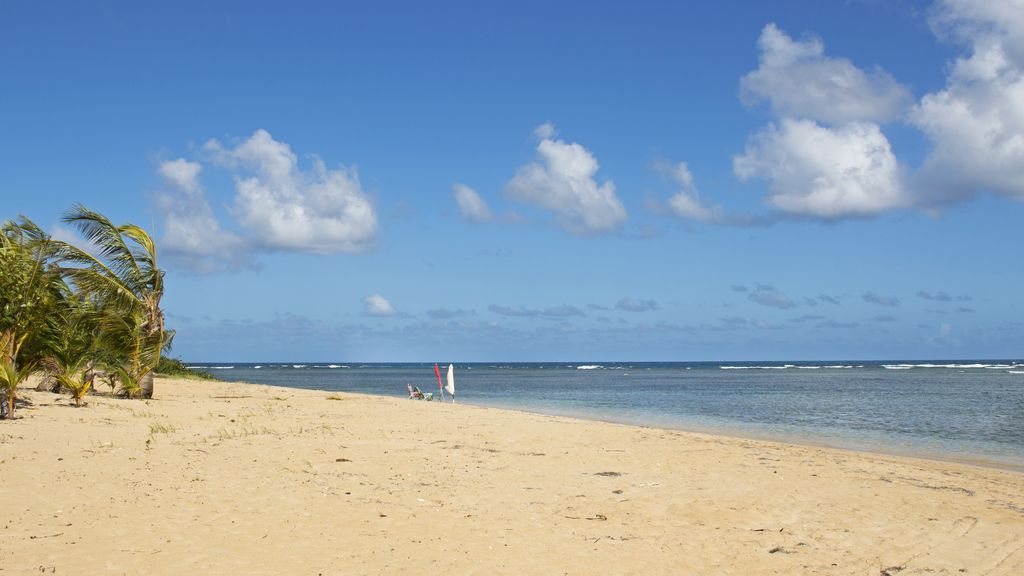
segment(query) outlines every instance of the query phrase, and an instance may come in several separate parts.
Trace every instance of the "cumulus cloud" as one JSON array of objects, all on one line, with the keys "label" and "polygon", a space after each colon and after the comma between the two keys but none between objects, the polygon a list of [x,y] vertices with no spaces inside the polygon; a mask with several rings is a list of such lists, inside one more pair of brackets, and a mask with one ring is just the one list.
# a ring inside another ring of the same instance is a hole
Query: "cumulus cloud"
[{"label": "cumulus cloud", "polygon": [[709,222],[722,221],[726,215],[720,206],[708,206],[701,200],[699,192],[694,183],[693,176],[686,162],[680,162],[676,164],[659,163],[654,168],[668,176],[677,187],[677,191],[668,201],[668,205],[673,214],[682,219]]},{"label": "cumulus cloud", "polygon": [[815,38],[793,39],[773,24],[768,24],[762,31],[758,44],[760,51],[760,67],[741,79],[741,98],[747,102],[767,101],[778,120],[749,137],[744,153],[733,158],[734,173],[742,180],[764,179],[769,182],[768,204],[785,215],[832,220],[872,216],[913,204],[904,181],[903,171],[878,123],[897,118],[910,99],[909,91],[881,69],[865,72],[846,59],[826,56],[823,43]]},{"label": "cumulus cloud", "polygon": [[874,292],[867,292],[862,295],[862,299],[866,302],[876,304],[881,306],[890,307],[898,306],[901,303],[899,298],[880,295]]},{"label": "cumulus cloud", "polygon": [[581,234],[610,232],[618,229],[627,218],[627,213],[622,203],[616,195],[614,182],[609,181],[599,184],[594,178],[600,166],[591,152],[579,144],[554,139],[553,132],[547,129],[537,129],[536,134],[541,138],[537,148],[538,160],[522,166],[504,188],[505,195],[514,200],[534,205],[554,213],[562,227],[571,232]]},{"label": "cumulus cloud", "polygon": [[312,170],[300,170],[297,158],[288,144],[276,140],[266,131],[261,129],[235,147],[226,147],[216,140],[207,141],[204,150],[212,162],[248,173],[248,175],[235,175],[236,194],[233,211],[243,226],[252,233],[252,239],[266,249],[297,251],[318,254],[329,254],[364,251],[372,247],[377,230],[377,216],[371,201],[362,189],[355,168],[328,169],[319,158],[314,157]]},{"label": "cumulus cloud", "polygon": [[783,118],[778,125],[771,124],[749,139],[744,154],[733,158],[734,173],[741,179],[763,178],[770,181],[771,193],[767,199],[772,206],[788,214],[826,219],[873,216],[894,208],[909,205],[902,183],[902,170],[887,140],[877,125],[866,123],[851,123],[835,128],[825,127],[812,120]]},{"label": "cumulus cloud", "polygon": [[942,0],[933,8],[931,24],[938,37],[967,46],[968,54],[955,60],[951,67],[945,89],[924,96],[909,114],[910,122],[923,131],[931,143],[932,149],[919,174],[917,185],[928,194],[928,201],[938,204],[986,192],[1024,200],[1024,0]]},{"label": "cumulus cloud", "polygon": [[553,124],[549,123],[543,123],[535,128],[534,135],[538,140],[551,139],[557,135],[557,131]]},{"label": "cumulus cloud", "polygon": [[364,309],[364,313],[370,316],[376,316],[381,317],[398,315],[397,311],[391,303],[384,297],[378,294],[373,294],[363,298]]},{"label": "cumulus cloud", "polygon": [[816,38],[793,39],[771,22],[765,26],[758,41],[760,64],[758,69],[741,78],[741,98],[748,103],[767,101],[775,115],[782,117],[802,117],[835,124],[850,122],[883,122],[896,119],[910,100],[909,90],[897,82],[886,72],[878,68],[866,73],[846,58],[832,58],[825,56],[823,42]]},{"label": "cumulus cloud", "polygon": [[158,171],[165,179],[169,183],[186,193],[193,194],[200,191],[198,176],[201,170],[201,164],[184,159],[175,159],[177,160],[164,161],[158,166]]},{"label": "cumulus cloud", "polygon": [[788,296],[768,285],[759,285],[748,295],[748,299],[753,302],[770,307],[782,309],[788,309],[797,306]]},{"label": "cumulus cloud", "polygon": [[248,242],[239,235],[222,229],[209,204],[199,180],[201,164],[183,159],[162,161],[157,169],[170,189],[155,195],[156,210],[163,216],[163,226],[160,241],[161,249],[171,261],[194,273],[209,274],[251,265],[247,256]]},{"label": "cumulus cloud", "polygon": [[629,297],[624,297],[618,301],[618,302],[615,306],[616,309],[629,312],[642,312],[658,310],[659,306],[655,300],[640,300]]},{"label": "cumulus cloud", "polygon": [[493,215],[488,206],[475,190],[463,184],[456,183],[452,186],[457,204],[461,215],[468,220],[475,222],[487,222],[493,219]]}]

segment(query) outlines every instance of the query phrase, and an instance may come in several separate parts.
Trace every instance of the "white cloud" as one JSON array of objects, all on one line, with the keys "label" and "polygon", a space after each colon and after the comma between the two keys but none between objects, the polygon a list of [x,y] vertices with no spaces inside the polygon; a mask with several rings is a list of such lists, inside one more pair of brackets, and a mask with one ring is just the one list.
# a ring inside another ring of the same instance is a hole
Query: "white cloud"
[{"label": "white cloud", "polygon": [[932,26],[938,36],[967,45],[970,54],[953,62],[944,90],[925,95],[909,114],[909,121],[924,132],[932,144],[932,150],[918,175],[917,185],[933,204],[943,203],[985,191],[1024,200],[1024,0],[946,0],[938,3],[933,11]]},{"label": "white cloud", "polygon": [[493,215],[488,206],[475,190],[465,185],[456,183],[452,187],[454,191],[454,195],[459,208],[460,214],[467,219],[476,222],[487,222],[493,219]]},{"label": "white cloud", "polygon": [[557,135],[557,131],[553,124],[549,123],[545,123],[536,127],[534,131],[534,135],[538,140],[551,139]]},{"label": "white cloud", "polygon": [[910,99],[910,92],[880,68],[866,73],[846,58],[832,58],[825,56],[822,40],[815,38],[793,39],[771,22],[765,26],[758,41],[760,52],[760,66],[741,79],[741,97],[747,104],[767,100],[776,116],[809,118],[828,123],[840,123],[866,121],[883,122],[897,118]]},{"label": "white cloud", "polygon": [[707,207],[701,200],[699,193],[694,183],[692,174],[684,161],[674,165],[658,166],[658,169],[667,174],[678,186],[678,191],[668,201],[669,208],[679,218],[706,222],[723,221],[725,215],[723,209],[718,206]]},{"label": "white cloud", "polygon": [[[608,232],[618,229],[627,217],[625,208],[615,193],[615,185],[610,180],[600,185],[593,179],[600,166],[593,154],[581,145],[543,137],[537,147],[539,161],[522,166],[504,188],[504,193],[512,199],[531,204],[555,213],[561,225],[570,232],[582,234]],[[538,136],[551,133],[547,130],[537,129]]]},{"label": "white cloud", "polygon": [[288,144],[274,140],[268,132],[262,129],[234,148],[226,148],[214,139],[203,147],[212,160],[222,165],[252,172],[250,177],[235,176],[236,192],[234,211],[240,222],[264,248],[323,254],[364,251],[372,247],[377,229],[377,218],[373,205],[362,189],[355,168],[329,170],[319,158],[314,157],[312,171],[302,171]]},{"label": "white cloud", "polygon": [[399,315],[397,311],[389,301],[384,297],[378,294],[373,294],[363,298],[364,311],[367,315],[374,316],[394,316]]},{"label": "white cloud", "polygon": [[194,194],[200,190],[198,176],[201,170],[201,164],[183,159],[175,159],[177,160],[163,161],[158,168],[158,172],[172,185],[189,194]]},{"label": "white cloud", "polygon": [[196,273],[207,274],[229,269],[235,269],[248,264],[246,255],[247,243],[241,236],[222,229],[207,200],[198,178],[201,168],[200,164],[183,159],[163,161],[157,169],[172,190],[157,194],[155,199],[156,207],[163,217],[163,226],[159,244],[169,259]]},{"label": "white cloud", "polygon": [[887,140],[877,125],[868,123],[851,123],[835,128],[824,127],[813,121],[784,118],[779,125],[769,125],[748,141],[745,153],[733,158],[734,170],[740,179],[765,178],[771,182],[770,204],[786,213],[827,219],[870,216],[910,204],[902,183],[902,171]]}]

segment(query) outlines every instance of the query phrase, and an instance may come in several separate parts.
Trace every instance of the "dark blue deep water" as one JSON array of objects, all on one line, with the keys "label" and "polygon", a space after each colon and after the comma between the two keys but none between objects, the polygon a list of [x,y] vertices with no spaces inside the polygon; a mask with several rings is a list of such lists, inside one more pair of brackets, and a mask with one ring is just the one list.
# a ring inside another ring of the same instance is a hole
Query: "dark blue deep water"
[{"label": "dark blue deep water", "polygon": [[[768,363],[472,363],[455,365],[458,402],[650,426],[720,433],[973,462],[1024,470],[1024,360],[983,361]],[[220,379],[290,387],[405,397],[406,383],[437,393],[433,364],[337,364],[284,364],[220,363],[194,364],[209,370]]]}]

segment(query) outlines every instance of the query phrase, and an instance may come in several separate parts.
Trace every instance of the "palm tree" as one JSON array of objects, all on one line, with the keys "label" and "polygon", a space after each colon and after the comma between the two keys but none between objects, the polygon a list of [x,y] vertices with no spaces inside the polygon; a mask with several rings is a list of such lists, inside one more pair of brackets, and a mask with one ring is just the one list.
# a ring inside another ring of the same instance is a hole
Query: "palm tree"
[{"label": "palm tree", "polygon": [[0,357],[17,369],[18,359],[17,347],[25,344],[30,356],[34,356],[39,347],[38,338],[52,307],[61,299],[66,289],[55,262],[57,243],[29,219],[22,217],[17,221],[7,221],[0,225],[0,343]]},{"label": "palm tree", "polygon": [[[35,367],[33,363],[26,363],[19,367],[5,355],[0,361],[0,389],[6,397],[5,410],[7,418],[13,418],[18,385],[23,381],[34,371]],[[14,336],[0,335],[0,344],[6,350],[11,350],[12,357],[16,358],[20,348],[25,339],[25,335],[16,341],[8,341]]]},{"label": "palm tree", "polygon": [[166,330],[160,302],[164,291],[164,271],[158,267],[156,245],[146,230],[131,224],[116,226],[105,217],[77,203],[63,218],[64,222],[74,225],[96,249],[97,255],[65,243],[61,243],[60,258],[73,266],[63,270],[79,291],[96,302],[102,312],[100,322],[105,341],[116,346],[115,352],[123,361],[121,366],[132,381],[139,383],[142,397],[151,398],[153,393],[153,370],[159,361],[160,351],[169,345],[173,333]]},{"label": "palm tree", "polygon": [[[35,370],[35,363],[40,347],[41,328],[66,287],[54,263],[55,245],[48,235],[27,218],[22,217],[17,221],[7,221],[0,224],[0,389],[6,397],[5,409],[8,417],[13,416],[17,386]],[[28,351],[28,362],[21,358],[23,348]]]},{"label": "palm tree", "polygon": [[48,320],[48,324],[44,339],[46,352],[42,364],[59,385],[69,390],[76,405],[81,405],[81,400],[89,391],[92,385],[91,370],[95,362],[99,328],[93,303],[78,296],[69,294],[62,304]]}]

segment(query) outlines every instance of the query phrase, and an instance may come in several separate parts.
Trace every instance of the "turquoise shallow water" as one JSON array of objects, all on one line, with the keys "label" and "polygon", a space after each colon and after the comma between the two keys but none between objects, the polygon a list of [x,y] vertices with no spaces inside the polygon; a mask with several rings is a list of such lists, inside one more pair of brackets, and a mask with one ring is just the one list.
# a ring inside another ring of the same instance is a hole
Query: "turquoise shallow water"
[{"label": "turquoise shallow water", "polygon": [[[1024,470],[1024,360],[988,360],[984,361],[933,361],[774,363],[625,363],[603,362],[567,363],[472,363],[455,365],[458,402],[642,425],[729,434],[978,463]],[[339,363],[196,363],[222,379],[328,391],[345,391],[404,397],[406,382],[437,393],[433,364],[359,364]]]}]

